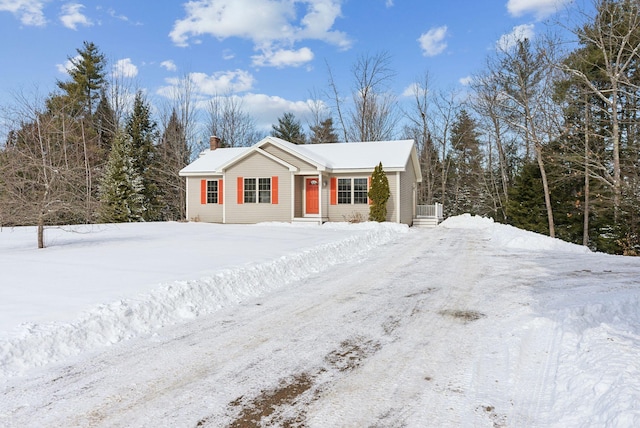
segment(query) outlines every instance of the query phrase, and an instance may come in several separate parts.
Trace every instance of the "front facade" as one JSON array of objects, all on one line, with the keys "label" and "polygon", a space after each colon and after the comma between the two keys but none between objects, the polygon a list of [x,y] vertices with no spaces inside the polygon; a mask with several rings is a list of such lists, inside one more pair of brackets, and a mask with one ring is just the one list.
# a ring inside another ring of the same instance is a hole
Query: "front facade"
[{"label": "front facade", "polygon": [[408,140],[378,142],[296,145],[274,137],[268,137],[248,148],[217,148],[219,140],[212,136],[211,148],[179,173],[187,179],[187,220],[221,223],[243,223],[307,221],[320,222],[367,221],[369,213],[369,201],[367,195],[373,170],[381,161],[389,182],[391,193],[387,206],[387,221],[411,225],[415,214],[416,187],[421,177],[414,141]]}]

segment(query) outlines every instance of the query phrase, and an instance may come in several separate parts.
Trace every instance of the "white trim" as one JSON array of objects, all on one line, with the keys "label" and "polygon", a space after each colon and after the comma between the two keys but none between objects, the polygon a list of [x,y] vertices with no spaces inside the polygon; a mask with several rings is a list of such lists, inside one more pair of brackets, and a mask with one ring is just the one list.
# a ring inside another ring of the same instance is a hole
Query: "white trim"
[{"label": "white trim", "polygon": [[260,154],[289,169],[289,171],[298,171],[298,168],[275,156],[265,151],[256,145],[252,147],[247,151],[242,153],[219,167],[220,171],[224,171],[228,168],[252,154],[256,153]]},{"label": "white trim", "polygon": [[327,166],[318,161],[313,159],[308,156],[301,153],[297,150],[290,148],[281,142],[292,144],[294,144],[284,140],[274,137],[268,136],[256,144],[257,148],[261,146],[268,143],[273,145],[295,157],[307,163],[314,165],[319,171],[323,171],[327,169]]},{"label": "white trim", "polygon": [[314,218],[321,217],[321,209],[320,205],[317,214],[310,214],[306,212],[306,206],[307,192],[306,183],[307,179],[313,179],[315,178],[318,182],[317,187],[318,185],[319,198],[318,203],[320,203],[320,197],[322,189],[322,183],[320,179],[319,172],[308,176],[303,176],[303,199],[302,216],[306,218]]},{"label": "white trim", "polygon": [[186,180],[186,186],[185,191],[186,193],[185,198],[186,208],[185,213],[186,221],[191,221],[190,218],[190,208],[189,191],[190,181],[187,177]]},{"label": "white trim", "polygon": [[224,174],[222,179],[223,181],[223,194],[222,215],[222,223],[226,225],[226,207],[228,204],[229,196],[228,198],[227,187],[228,182],[227,184],[226,174]]},{"label": "white trim", "polygon": [[291,207],[290,212],[291,216],[290,217],[290,222],[291,220],[292,222],[295,217],[295,177],[294,172],[290,172],[290,205]]},{"label": "white trim", "polygon": [[322,224],[322,206],[323,180],[322,171],[318,171],[319,191],[318,200],[319,208],[318,212],[318,216],[320,219],[320,224]]},{"label": "white trim", "polygon": [[401,209],[401,185],[400,180],[401,182],[400,172],[396,172],[396,222],[399,223],[401,222],[400,207]]},{"label": "white trim", "polygon": [[[351,169],[332,169],[330,172],[333,174],[361,174],[365,173],[371,175],[375,168],[355,168]],[[384,172],[403,172],[407,169],[403,168],[388,168],[384,167]]]}]

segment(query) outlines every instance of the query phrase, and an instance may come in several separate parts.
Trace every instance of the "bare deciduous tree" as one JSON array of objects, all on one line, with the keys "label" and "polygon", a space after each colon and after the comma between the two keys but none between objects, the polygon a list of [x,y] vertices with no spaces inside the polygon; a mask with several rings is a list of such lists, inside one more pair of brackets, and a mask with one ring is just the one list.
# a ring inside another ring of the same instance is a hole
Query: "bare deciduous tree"
[{"label": "bare deciduous tree", "polygon": [[207,130],[210,136],[216,136],[220,138],[223,145],[227,147],[237,147],[250,146],[256,142],[261,138],[261,134],[256,129],[255,119],[244,110],[242,99],[234,95],[229,94],[225,96],[221,95],[216,95],[208,102],[207,109],[208,113],[207,120]]}]

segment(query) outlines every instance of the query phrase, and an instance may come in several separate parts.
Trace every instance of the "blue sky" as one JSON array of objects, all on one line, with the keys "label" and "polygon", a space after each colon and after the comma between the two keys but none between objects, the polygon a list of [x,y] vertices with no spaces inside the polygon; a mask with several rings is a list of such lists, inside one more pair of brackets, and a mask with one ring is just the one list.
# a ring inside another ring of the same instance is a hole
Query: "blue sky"
[{"label": "blue sky", "polygon": [[482,69],[486,56],[501,42],[512,40],[514,34],[533,38],[545,31],[545,20],[553,19],[555,11],[570,6],[571,0],[287,0],[206,0],[149,2],[125,0],[97,0],[78,2],[51,0],[0,0],[0,105],[10,103],[15,92],[47,94],[54,89],[56,79],[66,80],[65,64],[87,40],[95,43],[108,59],[111,71],[146,92],[151,102],[160,103],[178,79],[190,75],[198,100],[206,100],[217,94],[234,94],[243,98],[243,107],[256,118],[260,126],[267,127],[285,112],[292,112],[304,122],[307,99],[328,89],[327,64],[331,67],[338,89],[346,95],[352,86],[351,67],[359,56],[386,51],[390,54],[395,75],[392,89],[400,98],[415,81],[428,72],[432,88],[464,90],[466,80]]}]

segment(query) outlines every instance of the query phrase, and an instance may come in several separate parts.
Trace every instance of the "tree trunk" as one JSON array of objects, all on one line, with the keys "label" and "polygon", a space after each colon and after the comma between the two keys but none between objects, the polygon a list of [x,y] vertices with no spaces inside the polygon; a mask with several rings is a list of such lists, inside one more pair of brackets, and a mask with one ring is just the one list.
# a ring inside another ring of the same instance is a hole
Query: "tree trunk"
[{"label": "tree trunk", "polygon": [[37,234],[38,248],[43,250],[44,246],[44,219],[42,214],[41,214],[38,219],[37,230]]},{"label": "tree trunk", "polygon": [[590,113],[589,107],[585,102],[585,141],[584,164],[584,202],[583,225],[583,245],[588,247],[589,241],[589,222],[590,200],[590,185],[589,176],[590,172],[589,167],[589,141]]},{"label": "tree trunk", "polygon": [[542,149],[539,144],[536,144],[535,147],[537,162],[540,170],[542,181],[546,208],[548,221],[549,233],[549,237],[555,238],[555,232],[553,214],[552,206],[551,204],[549,187],[543,160],[542,157]]}]

